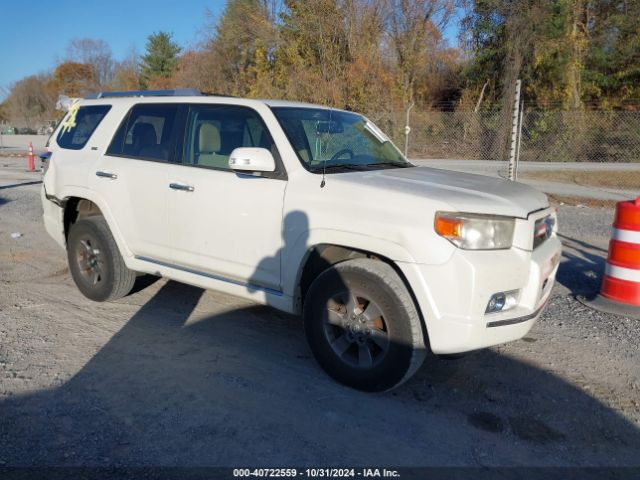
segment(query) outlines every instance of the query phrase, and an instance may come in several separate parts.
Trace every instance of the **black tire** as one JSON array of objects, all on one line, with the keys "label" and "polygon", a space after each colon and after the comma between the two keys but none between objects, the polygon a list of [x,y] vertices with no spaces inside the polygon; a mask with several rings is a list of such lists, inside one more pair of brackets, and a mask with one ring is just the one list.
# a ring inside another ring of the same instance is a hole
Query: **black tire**
[{"label": "black tire", "polygon": [[314,356],[321,366],[332,378],[345,385],[362,391],[377,392],[393,389],[408,379],[418,370],[426,355],[425,343],[420,318],[413,301],[403,282],[391,266],[380,261],[363,258],[345,261],[328,268],[316,278],[310,287],[304,302],[303,317],[306,336]]},{"label": "black tire", "polygon": [[132,290],[136,277],[136,272],[129,270],[126,266],[108,226],[103,216],[91,216],[80,220],[72,225],[67,242],[67,253],[69,268],[73,279],[81,293],[89,299],[100,302],[118,299],[124,297]]}]

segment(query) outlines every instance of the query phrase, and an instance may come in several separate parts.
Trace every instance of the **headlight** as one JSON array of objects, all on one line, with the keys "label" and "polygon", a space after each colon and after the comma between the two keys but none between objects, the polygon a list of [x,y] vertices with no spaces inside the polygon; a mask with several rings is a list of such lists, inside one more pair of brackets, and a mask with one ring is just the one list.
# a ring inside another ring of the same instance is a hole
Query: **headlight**
[{"label": "headlight", "polygon": [[462,213],[437,212],[435,218],[435,231],[461,249],[478,250],[506,249],[512,247],[515,219],[510,217]]}]

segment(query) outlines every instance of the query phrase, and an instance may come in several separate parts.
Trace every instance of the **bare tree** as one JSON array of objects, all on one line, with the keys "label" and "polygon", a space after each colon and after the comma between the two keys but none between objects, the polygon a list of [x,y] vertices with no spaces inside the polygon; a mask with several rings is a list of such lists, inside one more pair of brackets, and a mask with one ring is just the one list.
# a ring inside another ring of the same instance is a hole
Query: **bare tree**
[{"label": "bare tree", "polygon": [[0,103],[0,124],[7,122],[9,118],[7,110],[5,103]]},{"label": "bare tree", "polygon": [[55,108],[56,94],[50,87],[50,77],[44,74],[40,74],[27,77],[13,84],[9,89],[9,94],[4,104],[6,111],[6,115],[13,124],[31,129],[35,129],[39,124],[52,119],[55,117]]},{"label": "bare tree", "polygon": [[75,38],[70,41],[66,51],[66,59],[73,62],[87,64],[93,67],[97,83],[101,86],[109,84],[113,79],[115,71],[115,64],[110,47],[104,40],[87,38]]},{"label": "bare tree", "polygon": [[134,45],[129,48],[125,57],[121,62],[115,62],[113,78],[108,87],[118,90],[137,90],[140,86],[140,57]]},{"label": "bare tree", "polygon": [[140,56],[134,46],[131,46],[127,52],[127,54],[123,60],[115,63],[113,70],[113,78],[107,88],[111,88],[114,90],[136,90],[140,88]]},{"label": "bare tree", "polygon": [[447,26],[455,9],[455,0],[380,0],[384,6],[384,23],[389,45],[393,52],[399,73],[399,81],[406,103],[410,104],[415,101],[416,91],[416,82],[420,72],[424,69],[430,53],[437,50],[437,44],[441,39],[441,31]]}]

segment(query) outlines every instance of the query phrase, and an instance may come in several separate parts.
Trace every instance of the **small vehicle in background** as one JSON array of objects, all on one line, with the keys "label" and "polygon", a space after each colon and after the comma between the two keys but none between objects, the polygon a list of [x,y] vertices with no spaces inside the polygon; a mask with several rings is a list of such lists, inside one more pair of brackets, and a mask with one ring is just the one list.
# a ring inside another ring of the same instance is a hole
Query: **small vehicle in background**
[{"label": "small vehicle in background", "polygon": [[40,127],[37,132],[38,135],[50,135],[52,132],[53,134],[54,126],[56,125],[52,125],[48,124],[50,125],[45,125]]},{"label": "small vehicle in background", "polygon": [[17,130],[17,134],[24,135],[34,135],[38,134],[37,130],[33,128],[28,127],[24,127],[22,128],[18,128]]}]

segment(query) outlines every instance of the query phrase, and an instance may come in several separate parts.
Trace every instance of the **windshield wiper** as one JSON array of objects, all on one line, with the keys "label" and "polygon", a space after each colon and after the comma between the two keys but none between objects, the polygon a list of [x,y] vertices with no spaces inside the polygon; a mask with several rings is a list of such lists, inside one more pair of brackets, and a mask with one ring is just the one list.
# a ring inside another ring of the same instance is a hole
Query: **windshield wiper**
[{"label": "windshield wiper", "polygon": [[343,170],[361,171],[370,168],[369,165],[361,164],[357,164],[348,163],[344,164],[340,164],[328,165],[325,168],[321,165],[313,168],[311,172],[322,172],[324,168],[327,171],[340,170],[345,169]]},{"label": "windshield wiper", "polygon": [[391,162],[374,162],[376,163],[370,163],[365,165],[368,167],[379,167],[377,166],[385,167],[389,167],[406,168],[410,167],[413,165],[407,163]]}]

